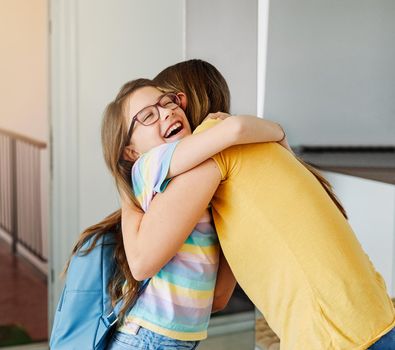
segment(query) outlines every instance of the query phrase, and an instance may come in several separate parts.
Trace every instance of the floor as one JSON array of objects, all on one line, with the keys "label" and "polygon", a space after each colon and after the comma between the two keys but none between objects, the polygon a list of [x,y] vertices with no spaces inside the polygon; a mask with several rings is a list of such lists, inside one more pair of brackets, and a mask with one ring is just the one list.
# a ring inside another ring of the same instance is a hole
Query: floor
[{"label": "floor", "polygon": [[12,255],[8,244],[0,240],[0,325],[8,325],[17,324],[24,328],[31,338],[35,341],[42,341],[48,339],[47,302],[47,284],[44,276],[21,257]]}]

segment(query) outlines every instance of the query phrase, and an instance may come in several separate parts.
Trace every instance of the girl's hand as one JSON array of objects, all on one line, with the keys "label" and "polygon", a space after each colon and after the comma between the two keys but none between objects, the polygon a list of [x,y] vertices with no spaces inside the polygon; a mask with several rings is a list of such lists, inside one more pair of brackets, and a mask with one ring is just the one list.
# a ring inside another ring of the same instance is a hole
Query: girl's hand
[{"label": "girl's hand", "polygon": [[285,131],[282,126],[278,123],[277,124],[281,129],[283,132],[283,138],[279,141],[277,141],[280,145],[287,149],[292,154],[294,154],[293,151],[290,146],[287,140],[287,139]]},{"label": "girl's hand", "polygon": [[294,154],[294,153],[289,144],[286,137],[281,141],[279,142],[278,143],[285,148],[290,152],[292,153],[290,154]]},{"label": "girl's hand", "polygon": [[211,113],[207,115],[203,122],[209,119],[221,119],[223,120],[231,116],[230,114],[222,112],[219,112],[215,113]]}]

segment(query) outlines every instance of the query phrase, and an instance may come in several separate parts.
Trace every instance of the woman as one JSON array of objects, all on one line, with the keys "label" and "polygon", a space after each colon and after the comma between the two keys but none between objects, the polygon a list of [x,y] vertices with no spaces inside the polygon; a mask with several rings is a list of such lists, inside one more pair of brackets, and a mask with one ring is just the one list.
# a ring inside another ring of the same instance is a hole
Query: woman
[{"label": "woman", "polygon": [[[128,234],[132,232],[153,240],[158,232],[166,237],[183,236],[195,222],[207,203],[211,200],[215,222],[222,248],[236,278],[249,297],[264,314],[269,324],[280,337],[283,349],[365,349],[375,343],[374,348],[382,341],[392,336],[395,323],[394,310],[383,281],[365,254],[347,222],[339,204],[333,196],[328,197],[329,187],[321,184],[312,173],[283,148],[276,144],[256,144],[229,148],[193,169],[173,179],[164,193],[157,194],[141,222],[137,214],[135,225],[127,228]],[[142,279],[155,273],[160,266],[150,265],[148,252],[142,251],[130,258],[132,273]],[[210,83],[210,79],[202,79],[202,84],[195,91]],[[200,129],[210,127],[209,123],[204,123]],[[194,85],[193,77],[188,83]],[[177,227],[170,224],[177,221]],[[167,73],[167,81],[172,80]]]}]

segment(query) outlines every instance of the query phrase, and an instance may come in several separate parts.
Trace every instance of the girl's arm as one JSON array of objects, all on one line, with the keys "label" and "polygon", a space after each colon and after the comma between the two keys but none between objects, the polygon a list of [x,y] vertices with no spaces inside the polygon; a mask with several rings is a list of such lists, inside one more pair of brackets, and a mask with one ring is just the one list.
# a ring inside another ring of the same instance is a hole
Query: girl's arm
[{"label": "girl's arm", "polygon": [[[247,115],[239,115],[226,118],[218,123],[214,126],[202,132],[188,136],[182,139],[174,150],[167,178],[173,177],[193,168],[199,164],[225,149],[232,146],[242,144],[266,142],[275,142],[281,140],[285,135],[283,130],[280,125],[269,120]],[[211,115],[221,118],[221,116],[228,116],[228,114],[222,113],[215,113]]]},{"label": "girl's arm", "polygon": [[122,230],[125,250],[129,266],[133,276],[136,280],[143,280],[156,274],[176,254],[199,220],[212,198],[221,180],[221,174],[215,162],[210,159],[191,170],[173,179],[167,187],[165,192],[156,194],[148,209],[144,215],[131,201],[123,196],[122,201]]},{"label": "girl's arm", "polygon": [[219,264],[213,302],[212,311],[213,313],[221,310],[225,308],[229,301],[236,285],[236,280],[224,255],[221,248]]},{"label": "girl's arm", "polygon": [[[122,198],[122,229],[125,248],[129,266],[134,277],[138,280],[142,280],[152,276],[156,273],[175,255],[198,221],[213,196],[221,178],[219,170],[213,160],[209,160],[173,179],[163,194],[158,192],[145,215],[127,197]],[[260,142],[260,137],[254,136],[258,127],[245,133],[240,133],[240,141],[249,140]],[[228,120],[235,118],[235,120],[245,118],[253,119],[250,127],[257,124],[261,127],[265,124],[261,118],[247,117],[236,117],[228,118],[220,123],[224,123]],[[273,123],[273,127],[281,129],[277,124]],[[210,130],[200,133],[208,135]],[[189,161],[190,156],[182,156]],[[175,152],[180,149],[177,145]],[[167,200],[160,200],[164,196]]]}]

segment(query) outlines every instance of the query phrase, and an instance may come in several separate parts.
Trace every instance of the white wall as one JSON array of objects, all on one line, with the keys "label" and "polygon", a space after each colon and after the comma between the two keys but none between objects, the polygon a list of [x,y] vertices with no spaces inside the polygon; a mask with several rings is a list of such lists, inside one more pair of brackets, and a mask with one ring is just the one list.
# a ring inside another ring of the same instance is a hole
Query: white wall
[{"label": "white wall", "polygon": [[240,0],[187,0],[186,5],[186,59],[197,58],[204,59],[216,66],[228,82],[232,97],[231,104],[231,113],[245,113],[256,114],[257,76],[257,11],[258,5],[257,0],[244,1]]},{"label": "white wall", "polygon": [[43,142],[48,142],[48,41],[47,0],[0,0],[0,50],[1,54],[0,75],[0,94],[1,98],[0,111],[0,128],[15,132]]},{"label": "white wall", "polygon": [[116,207],[114,187],[105,167],[101,151],[100,130],[101,115],[107,103],[113,99],[123,83],[132,79],[143,77],[152,78],[163,68],[183,59],[183,0],[171,0],[166,2],[129,0],[105,1],[85,1],[78,2],[78,85],[79,146],[80,196],[80,230],[97,221]]},{"label": "white wall", "polygon": [[50,0],[52,29],[51,40],[51,118],[53,138],[52,149],[53,157],[51,223],[51,261],[54,279],[54,288],[50,288],[52,304],[57,301],[62,283],[58,277],[70,252],[71,247],[80,232],[88,226],[98,222],[106,215],[118,208],[117,193],[111,177],[104,164],[100,141],[100,128],[102,113],[107,103],[113,99],[121,86],[126,81],[140,77],[152,77],[163,68],[184,59],[184,0],[155,1],[121,0],[111,1],[99,0]]},{"label": "white wall", "polygon": [[265,116],[281,122],[287,128],[291,144],[395,144],[395,44],[395,2],[391,0],[349,0],[345,1],[275,0],[270,3]]}]

